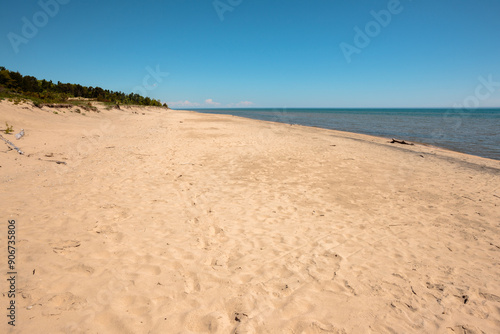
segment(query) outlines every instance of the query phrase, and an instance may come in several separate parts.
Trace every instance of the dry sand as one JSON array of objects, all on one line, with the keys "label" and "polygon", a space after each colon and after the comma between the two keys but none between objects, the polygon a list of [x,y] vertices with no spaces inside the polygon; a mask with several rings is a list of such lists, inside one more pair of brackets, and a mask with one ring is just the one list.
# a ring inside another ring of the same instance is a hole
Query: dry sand
[{"label": "dry sand", "polygon": [[[12,333],[484,333],[500,333],[500,162],[420,145],[408,146],[388,143],[387,139],[299,126],[156,108],[137,108],[77,114],[66,109],[41,109],[2,101],[0,105],[0,126],[6,121],[17,131],[24,127],[26,136],[20,140],[3,134],[27,153],[21,157],[0,140],[1,300],[0,332]],[[16,328],[7,325],[7,220],[16,219],[17,254]]]}]

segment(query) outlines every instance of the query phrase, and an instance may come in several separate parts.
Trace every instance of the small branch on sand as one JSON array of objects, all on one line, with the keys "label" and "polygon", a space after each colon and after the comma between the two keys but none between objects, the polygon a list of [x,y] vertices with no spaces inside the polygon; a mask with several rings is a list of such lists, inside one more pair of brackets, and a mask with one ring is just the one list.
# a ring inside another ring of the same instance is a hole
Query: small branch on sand
[{"label": "small branch on sand", "polygon": [[4,136],[0,135],[0,139],[1,139],[14,149],[20,154],[23,155],[25,154],[16,146],[11,142],[3,137]]},{"label": "small branch on sand", "polygon": [[407,145],[415,145],[412,143],[410,143],[403,140],[399,140],[392,138],[392,141],[389,143],[397,143]]},{"label": "small branch on sand", "polygon": [[54,162],[58,164],[68,165],[67,164],[67,163],[63,161],[53,160],[44,160],[39,158],[38,160],[50,162]]}]

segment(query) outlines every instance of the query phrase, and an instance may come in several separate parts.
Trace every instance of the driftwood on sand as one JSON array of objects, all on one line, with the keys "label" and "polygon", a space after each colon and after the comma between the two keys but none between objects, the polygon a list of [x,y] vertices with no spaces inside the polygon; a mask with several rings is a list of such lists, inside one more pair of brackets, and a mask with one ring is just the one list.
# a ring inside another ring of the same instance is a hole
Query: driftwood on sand
[{"label": "driftwood on sand", "polygon": [[397,143],[407,145],[415,145],[412,143],[410,143],[403,140],[399,140],[392,138],[392,141],[389,143]]},{"label": "driftwood on sand", "polygon": [[7,144],[17,151],[19,154],[24,155],[24,153],[16,146],[11,142],[3,137],[4,136],[0,135],[0,139],[1,139]]}]

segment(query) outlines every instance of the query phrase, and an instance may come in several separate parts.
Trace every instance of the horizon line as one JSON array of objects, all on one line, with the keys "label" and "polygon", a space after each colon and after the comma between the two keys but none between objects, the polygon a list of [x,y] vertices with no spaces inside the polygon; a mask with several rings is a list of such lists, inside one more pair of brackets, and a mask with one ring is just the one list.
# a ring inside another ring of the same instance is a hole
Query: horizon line
[{"label": "horizon line", "polygon": [[406,109],[442,109],[446,110],[451,109],[455,109],[459,110],[463,109],[469,111],[479,110],[484,109],[500,109],[500,105],[495,107],[480,107],[476,108],[454,107],[215,107],[217,108],[209,107],[200,107],[190,108],[192,107],[184,108],[169,108],[176,110],[188,110],[192,109],[197,110],[203,109],[204,110],[213,110],[228,109],[232,110],[237,109],[247,110],[256,109],[348,109],[352,110],[365,109],[369,109],[373,110],[378,109],[399,109],[397,110]]}]

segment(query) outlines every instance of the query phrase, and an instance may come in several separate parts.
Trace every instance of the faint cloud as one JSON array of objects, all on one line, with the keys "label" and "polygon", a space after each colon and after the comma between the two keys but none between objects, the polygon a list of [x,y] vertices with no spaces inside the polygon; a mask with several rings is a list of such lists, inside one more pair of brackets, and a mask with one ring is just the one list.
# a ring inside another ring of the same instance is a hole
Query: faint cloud
[{"label": "faint cloud", "polygon": [[167,104],[171,107],[195,107],[200,106],[200,104],[196,102],[191,102],[187,100],[183,101],[167,102]]},{"label": "faint cloud", "polygon": [[213,106],[220,106],[221,104],[221,103],[213,101],[213,99],[206,99],[205,102],[206,105]]},{"label": "faint cloud", "polygon": [[253,105],[253,102],[247,101],[243,101],[236,104],[238,106],[249,106]]},{"label": "faint cloud", "polygon": [[[170,108],[171,107],[218,107],[222,106],[222,103],[214,101],[213,99],[207,99],[202,103],[194,102],[188,101],[190,100],[179,101],[175,101],[167,102]],[[225,107],[249,107],[254,105],[254,103],[250,101],[240,101],[242,102],[232,103],[226,104]]]},{"label": "faint cloud", "polygon": [[227,104],[227,107],[249,107],[253,105],[254,105],[254,103],[250,101],[240,101],[242,102],[234,103]]}]

